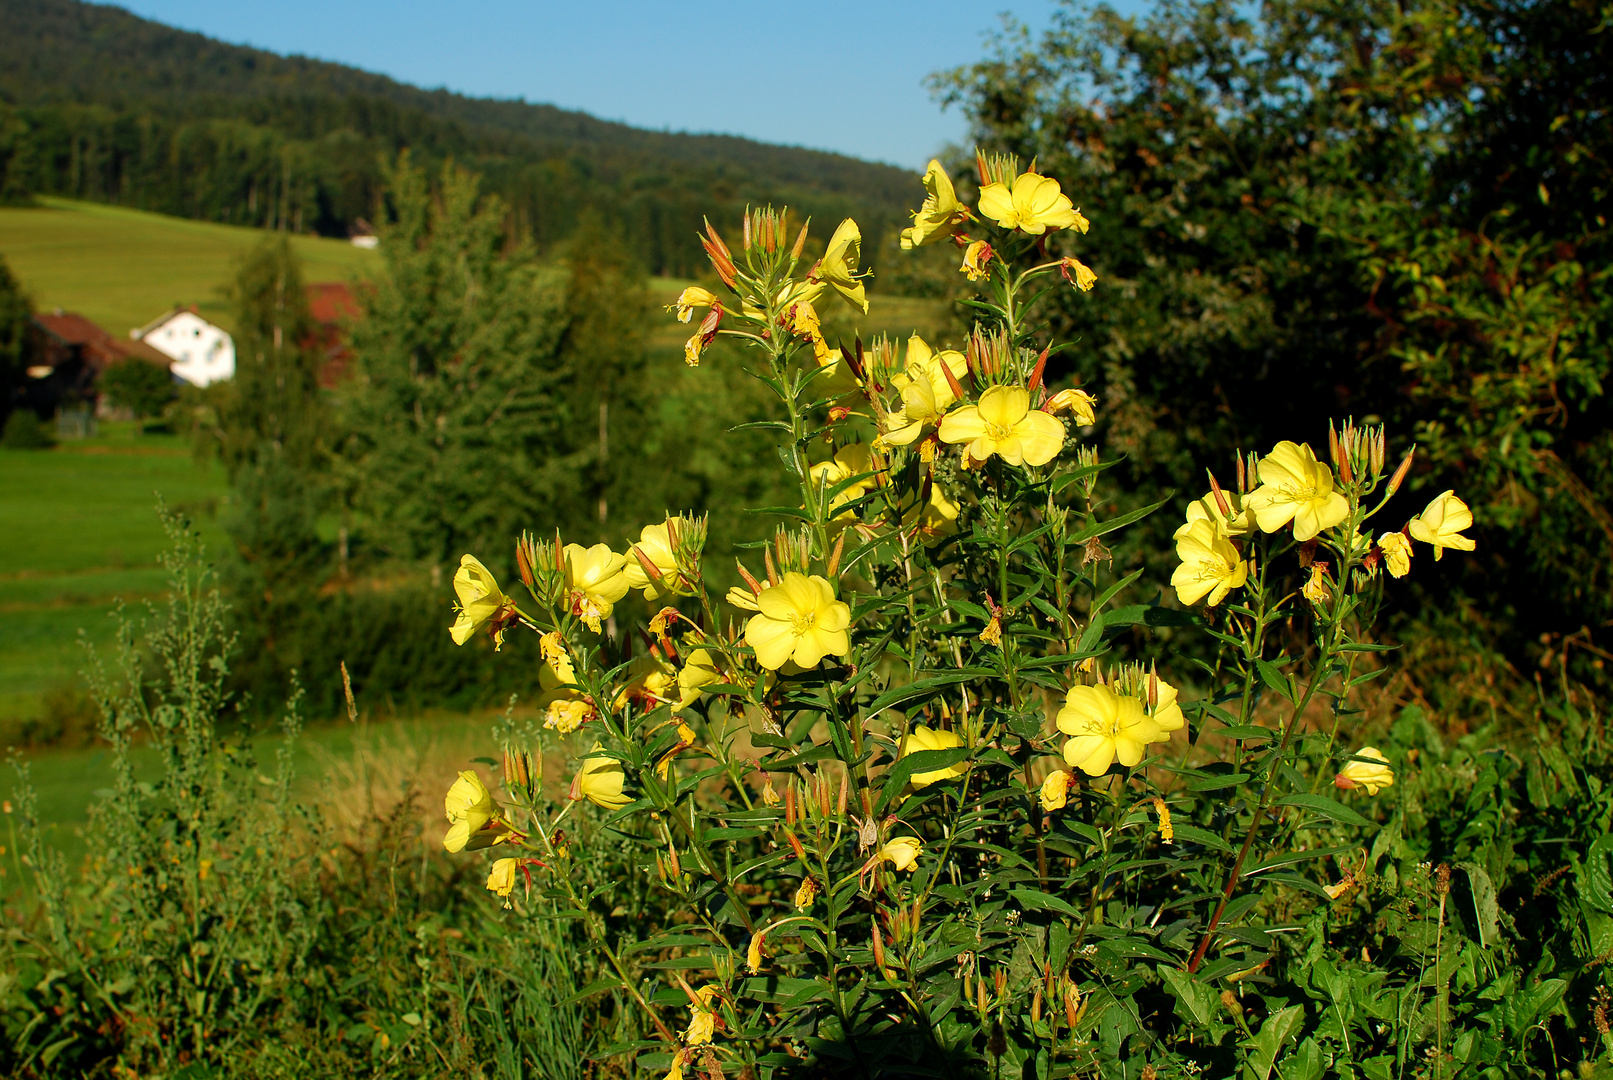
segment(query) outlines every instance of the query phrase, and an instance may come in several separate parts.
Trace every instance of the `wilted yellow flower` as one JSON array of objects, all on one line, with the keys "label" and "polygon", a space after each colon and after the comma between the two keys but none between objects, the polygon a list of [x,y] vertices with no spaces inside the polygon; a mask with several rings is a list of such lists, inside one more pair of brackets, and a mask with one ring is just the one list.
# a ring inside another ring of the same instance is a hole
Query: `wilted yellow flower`
[{"label": "wilted yellow flower", "polygon": [[892,863],[897,871],[913,872],[916,868],[917,861],[922,852],[922,843],[915,837],[898,837],[890,840],[879,851],[878,858]]},{"label": "wilted yellow flower", "polygon": [[685,1080],[683,1068],[684,1058],[684,1053],[681,1049],[673,1053],[672,1064],[663,1080]]},{"label": "wilted yellow flower", "polygon": [[956,399],[942,365],[958,380],[967,373],[967,361],[963,354],[955,350],[934,351],[919,335],[913,334],[907,345],[904,372],[891,378],[891,386],[900,394],[902,405],[900,409],[886,415],[882,424],[884,441],[892,445],[909,445],[919,439],[926,427],[940,424],[946,410]]},{"label": "wilted yellow flower", "polygon": [[570,656],[563,653],[541,665],[538,678],[543,691],[537,702],[545,711],[544,727],[566,734],[577,729],[594,716],[594,708],[583,693],[574,686],[575,672]]},{"label": "wilted yellow flower", "polygon": [[752,934],[747,950],[746,967],[751,974],[756,974],[760,972],[763,960],[763,947],[765,935],[762,931],[757,931]]},{"label": "wilted yellow flower", "polygon": [[676,706],[679,710],[687,708],[701,697],[705,686],[723,681],[723,677],[718,668],[718,654],[711,649],[695,649],[677,674],[678,700]]},{"label": "wilted yellow flower", "polygon": [[1447,490],[1434,498],[1419,516],[1413,518],[1407,525],[1411,538],[1433,546],[1435,561],[1441,560],[1445,548],[1467,551],[1475,550],[1475,541],[1459,533],[1473,524],[1473,516],[1467,505],[1451,491]]},{"label": "wilted yellow flower", "polygon": [[1127,769],[1136,765],[1145,757],[1147,743],[1164,741],[1163,734],[1137,698],[1117,695],[1106,685],[1072,687],[1057,717],[1057,727],[1070,737],[1064,745],[1065,761],[1091,776],[1102,775],[1116,760]]},{"label": "wilted yellow flower", "polygon": [[1056,767],[1044,780],[1040,788],[1039,796],[1042,809],[1049,813],[1064,808],[1067,803],[1067,795],[1072,774]]},{"label": "wilted yellow flower", "polygon": [[1084,233],[1087,222],[1073,207],[1070,199],[1062,194],[1057,180],[1028,171],[1016,177],[1011,187],[1002,183],[990,183],[980,189],[978,208],[981,214],[1007,229],[1017,229],[1028,234],[1039,235],[1050,229],[1077,228]]},{"label": "wilted yellow flower", "polygon": [[1401,532],[1388,532],[1379,537],[1378,543],[1387,570],[1395,578],[1404,578],[1409,572],[1413,549],[1411,541]]},{"label": "wilted yellow flower", "polygon": [[1059,262],[1062,276],[1079,290],[1084,292],[1089,291],[1095,286],[1097,279],[1095,272],[1085,264],[1073,257],[1065,257]]},{"label": "wilted yellow flower", "polygon": [[492,866],[486,884],[486,888],[501,897],[506,897],[513,891],[519,860],[515,858],[503,858],[495,861]]},{"label": "wilted yellow flower", "polygon": [[695,308],[708,308],[718,303],[718,296],[699,286],[689,286],[683,290],[673,304],[666,307],[668,311],[676,309],[678,322],[689,323]]},{"label": "wilted yellow flower", "polygon": [[1168,844],[1174,842],[1174,829],[1169,808],[1165,801],[1159,797],[1153,797],[1152,802],[1158,821],[1162,842]]},{"label": "wilted yellow flower", "polygon": [[636,701],[644,708],[650,708],[662,702],[676,700],[677,670],[658,654],[651,652],[634,658],[628,667],[628,682],[618,693],[614,705],[619,709],[628,701]]},{"label": "wilted yellow flower", "polygon": [[572,799],[585,798],[606,810],[617,810],[635,801],[624,793],[626,780],[625,771],[620,761],[602,755],[603,745],[596,741],[591,750],[589,756],[585,757],[573,782],[571,795]]},{"label": "wilted yellow flower", "polygon": [[1249,567],[1229,540],[1218,533],[1216,523],[1202,518],[1190,522],[1175,533],[1177,557],[1183,561],[1173,574],[1172,583],[1182,604],[1191,605],[1207,598],[1208,605],[1212,607],[1220,603],[1231,590],[1242,587],[1247,579]]},{"label": "wilted yellow flower", "polygon": [[602,543],[586,549],[576,544],[565,544],[565,583],[570,595],[571,610],[595,633],[599,633],[601,620],[611,614],[614,604],[625,596],[629,588],[625,557],[612,551]]},{"label": "wilted yellow flower", "polygon": [[446,816],[451,826],[443,841],[445,849],[451,852],[490,846],[506,835],[498,825],[499,807],[488,790],[474,771],[462,770],[445,797]]},{"label": "wilted yellow flower", "polygon": [[1386,756],[1377,748],[1368,746],[1360,749],[1352,756],[1361,760],[1352,760],[1335,776],[1335,786],[1341,789],[1350,789],[1358,786],[1366,788],[1369,795],[1375,796],[1381,788],[1392,786],[1394,782],[1394,772]]},{"label": "wilted yellow flower", "polygon": [[[963,746],[962,737],[956,732],[932,729],[921,724],[914,727],[909,733],[901,755],[904,759],[915,752],[952,749]],[[968,762],[960,761],[944,768],[915,773],[910,776],[909,783],[914,789],[921,789],[935,782],[960,778],[968,771]]]},{"label": "wilted yellow flower", "polygon": [[970,280],[975,281],[983,280],[989,273],[988,266],[995,253],[988,241],[978,240],[970,243],[964,250],[960,271]]},{"label": "wilted yellow flower", "polygon": [[802,911],[809,909],[814,902],[819,890],[815,879],[808,877],[803,879],[794,896],[793,904],[797,911]]},{"label": "wilted yellow flower", "polygon": [[831,238],[826,253],[816,269],[816,276],[834,289],[849,303],[867,314],[868,304],[862,278],[866,276],[858,271],[861,238],[859,229],[855,221],[849,218],[841,223]]},{"label": "wilted yellow flower", "polygon": [[1030,408],[1028,390],[1018,386],[995,386],[984,391],[977,404],[965,405],[945,415],[938,429],[941,441],[951,444],[967,444],[966,454],[982,463],[995,453],[1010,465],[1025,464],[1039,466],[1052,460],[1063,447],[1065,432],[1062,423],[1047,413]]},{"label": "wilted yellow flower", "polygon": [[1331,589],[1328,583],[1325,563],[1318,562],[1312,564],[1310,576],[1302,587],[1301,592],[1305,599],[1314,605],[1319,606],[1325,604],[1331,595]]},{"label": "wilted yellow flower", "polygon": [[1272,453],[1259,462],[1258,473],[1261,484],[1244,499],[1244,506],[1252,513],[1259,528],[1266,533],[1274,532],[1293,522],[1295,540],[1302,542],[1312,539],[1322,531],[1340,523],[1349,515],[1349,501],[1335,490],[1332,469],[1318,461],[1309,446],[1285,440],[1277,444]]},{"label": "wilted yellow flower", "polygon": [[958,201],[951,179],[938,160],[931,159],[922,182],[928,193],[920,209],[913,214],[914,225],[902,231],[900,243],[903,250],[910,250],[951,236],[957,225],[968,218],[968,210]]},{"label": "wilted yellow flower", "polygon": [[691,1002],[691,1021],[685,1035],[685,1043],[690,1046],[708,1045],[713,1041],[716,1019],[715,1011],[712,1002],[716,994],[716,987],[708,986],[695,992],[696,1002]]},{"label": "wilted yellow flower", "polygon": [[1077,426],[1091,426],[1095,424],[1095,410],[1096,398],[1087,391],[1077,388],[1071,388],[1059,391],[1051,396],[1045,407],[1045,411],[1054,415],[1069,411]]},{"label": "wilted yellow flower", "polygon": [[1223,489],[1222,496],[1226,501],[1230,516],[1223,513],[1213,491],[1199,499],[1189,503],[1186,512],[1186,524],[1178,529],[1174,536],[1179,539],[1190,530],[1195,521],[1206,520],[1214,524],[1218,535],[1227,538],[1245,535],[1250,527],[1250,516],[1244,500],[1237,492]]},{"label": "wilted yellow flower", "polygon": [[803,669],[814,668],[826,655],[843,656],[850,652],[850,607],[835,598],[833,586],[825,579],[816,575],[808,576],[792,571],[783,575],[779,584],[764,590],[756,600],[759,613],[746,622],[745,641],[755,650],[757,662],[767,670],[777,670],[790,660]]},{"label": "wilted yellow flower", "polygon": [[726,601],[731,605],[744,610],[754,612],[759,610],[756,595],[746,586],[734,586],[729,589],[725,597]]},{"label": "wilted yellow flower", "polygon": [[[514,606],[513,601],[503,593],[491,572],[474,556],[465,554],[452,582],[458,598],[458,615],[450,630],[452,640],[458,645],[463,645],[476,631]],[[496,632],[496,643],[501,645],[503,633],[502,628]]]},{"label": "wilted yellow flower", "polygon": [[680,581],[676,558],[672,548],[671,531],[675,528],[680,532],[687,526],[680,516],[659,524],[646,526],[641,531],[640,539],[633,546],[656,568],[653,578],[631,548],[623,557],[628,588],[641,590],[646,601],[657,602],[678,592]]}]

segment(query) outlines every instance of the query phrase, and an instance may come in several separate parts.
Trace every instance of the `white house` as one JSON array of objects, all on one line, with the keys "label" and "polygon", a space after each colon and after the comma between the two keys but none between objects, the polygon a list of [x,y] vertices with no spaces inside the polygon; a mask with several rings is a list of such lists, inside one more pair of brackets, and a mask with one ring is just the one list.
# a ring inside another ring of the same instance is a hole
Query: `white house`
[{"label": "white house", "polygon": [[211,383],[232,378],[235,372],[235,351],[232,338],[227,332],[198,315],[194,309],[176,308],[143,327],[129,331],[131,338],[145,342],[174,361],[170,367],[174,375],[195,386],[206,386]]}]

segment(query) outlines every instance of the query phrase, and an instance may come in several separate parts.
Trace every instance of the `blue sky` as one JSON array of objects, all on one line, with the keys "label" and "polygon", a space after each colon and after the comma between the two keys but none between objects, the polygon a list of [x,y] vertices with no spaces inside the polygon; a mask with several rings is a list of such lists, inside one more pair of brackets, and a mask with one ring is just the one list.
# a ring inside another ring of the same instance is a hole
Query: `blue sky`
[{"label": "blue sky", "polygon": [[[943,144],[964,141],[967,125],[955,109],[943,113],[923,84],[928,73],[978,60],[1005,10],[1034,29],[1047,26],[1059,0],[928,0],[924,3],[887,0],[817,0],[813,3],[695,2],[504,0],[236,0],[126,0],[136,14],[227,41],[347,63],[425,87],[443,86],[463,93],[550,103],[647,128],[737,134],[768,141],[832,150],[918,169]],[[775,70],[786,76],[771,93],[746,90],[746,73]],[[1142,0],[1127,0],[1115,6],[1133,10]]]}]

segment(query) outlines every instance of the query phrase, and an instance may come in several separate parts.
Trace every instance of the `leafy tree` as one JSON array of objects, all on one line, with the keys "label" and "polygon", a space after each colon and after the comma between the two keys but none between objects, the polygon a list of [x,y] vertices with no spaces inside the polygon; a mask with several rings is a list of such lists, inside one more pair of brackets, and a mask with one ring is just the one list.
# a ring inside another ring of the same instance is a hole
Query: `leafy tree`
[{"label": "leafy tree", "polygon": [[[1329,413],[1345,410],[1417,431],[1423,449],[1411,482],[1431,495],[1454,485],[1475,492],[1482,557],[1463,572],[1448,563],[1426,569],[1423,617],[1462,617],[1461,594],[1486,597],[1502,616],[1478,633],[1506,647],[1613,617],[1606,567],[1613,552],[1605,348],[1610,302],[1605,253],[1609,90],[1601,9],[1591,4],[1417,0],[1410,2],[1282,0],[1253,9],[1223,0],[1181,0],[1129,19],[1106,7],[1067,6],[1040,41],[1005,36],[991,58],[940,79],[942,96],[966,105],[982,145],[1017,153],[1060,179],[1096,224],[1090,237],[1060,238],[1098,271],[1101,304],[1065,303],[1056,321],[1084,340],[1061,370],[1099,393],[1109,443],[1128,452],[1131,472],[1195,498],[1205,485],[1192,460],[1220,450],[1228,479],[1234,447],[1265,449],[1281,430],[1320,429]],[[1163,534],[1147,548],[1169,551]]]},{"label": "leafy tree", "polygon": [[177,390],[172,375],[166,366],[138,359],[130,359],[110,365],[99,378],[100,388],[116,406],[129,409],[134,415],[137,431],[143,430],[145,419],[160,415],[167,405],[177,398]]},{"label": "leafy tree", "polygon": [[0,441],[7,449],[49,449],[55,442],[34,411],[27,408],[18,408],[12,412],[5,422],[3,436]]}]

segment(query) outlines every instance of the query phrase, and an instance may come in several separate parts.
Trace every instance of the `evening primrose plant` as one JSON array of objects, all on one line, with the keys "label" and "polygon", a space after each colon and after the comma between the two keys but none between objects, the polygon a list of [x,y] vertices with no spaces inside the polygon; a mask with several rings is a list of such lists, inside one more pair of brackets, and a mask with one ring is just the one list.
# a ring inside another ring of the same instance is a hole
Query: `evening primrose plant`
[{"label": "evening primrose plant", "polygon": [[[840,222],[817,262],[803,259],[811,227],[770,208],[747,212],[733,245],[708,221],[701,241],[726,292],[689,287],[669,309],[693,328],[683,358],[698,367],[719,338],[737,344],[777,410],[751,425],[773,433],[794,502],[758,510],[772,522],[737,568],[743,584],[721,593],[708,583],[704,518],[672,514],[614,547],[524,535],[515,548],[525,599],[513,600],[471,554],[454,580],[461,607],[452,638],[533,631],[542,723],[522,737],[508,726],[499,787],[466,770],[446,797],[449,850],[488,852],[490,892],[526,913],[578,919],[611,974],[589,990],[632,1002],[650,1038],[609,1048],[667,1076],[780,1076],[843,1067],[860,1074],[1065,1076],[1186,1061],[1210,1020],[1201,1010],[1260,970],[1287,929],[1336,889],[1327,861],[1365,844],[1372,799],[1393,791],[1398,763],[1357,739],[1354,693],[1380,670],[1372,628],[1384,593],[1425,551],[1471,550],[1467,506],[1446,492],[1409,519],[1388,517],[1414,457],[1386,472],[1387,433],[1348,422],[1328,431],[1325,460],[1301,441],[1237,459],[1234,476],[1185,506],[1170,594],[1114,567],[1113,537],[1171,500],[1125,497],[1132,510],[1104,516],[1106,460],[1090,436],[1102,404],[1080,387],[1049,387],[1049,362],[1071,346],[1043,339],[1034,305],[1051,288],[1093,291],[1100,278],[1079,256],[1089,221],[1054,179],[1005,155],[978,156],[971,203],[937,161],[902,247],[955,244],[977,322],[961,342],[825,339],[824,306],[870,304],[856,223]],[[639,867],[666,899],[665,917],[624,919],[610,888],[580,869],[607,836],[637,846]],[[1196,658],[1147,662],[1124,655],[1160,627],[1202,631],[1213,645]],[[1288,1046],[1251,1014],[1236,1056],[1264,1077]],[[573,754],[564,796],[542,785],[543,749]],[[616,604],[636,589],[657,613],[644,626],[614,626]]]}]

